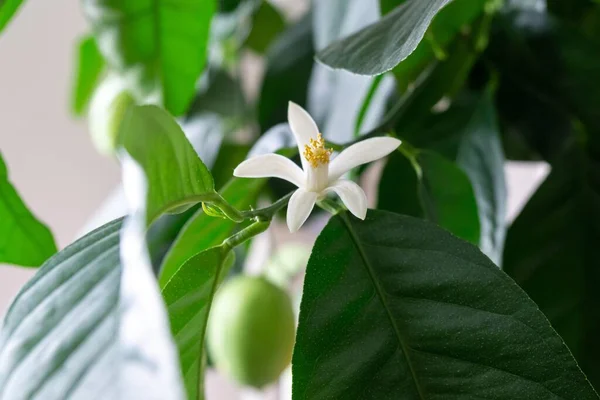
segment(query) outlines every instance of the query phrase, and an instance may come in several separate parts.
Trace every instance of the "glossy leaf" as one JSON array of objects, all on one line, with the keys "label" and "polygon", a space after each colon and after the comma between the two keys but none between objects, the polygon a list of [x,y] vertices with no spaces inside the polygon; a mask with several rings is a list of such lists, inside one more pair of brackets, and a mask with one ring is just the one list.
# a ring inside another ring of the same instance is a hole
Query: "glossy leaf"
[{"label": "glossy leaf", "polygon": [[162,292],[169,314],[172,332],[179,349],[181,369],[189,399],[204,399],[203,393],[198,393],[200,385],[203,379],[203,373],[198,369],[202,367],[199,355],[204,353],[205,336],[209,313],[214,296],[218,287],[234,261],[234,255],[229,249],[222,247],[213,247],[194,256],[185,262],[164,286]]},{"label": "glossy leaf", "polygon": [[37,267],[56,252],[56,246],[50,230],[34,216],[24,203],[9,180],[7,168],[0,154],[0,263],[5,263],[31,267]]},{"label": "glossy leaf", "polygon": [[467,176],[456,164],[433,152],[427,151],[421,151],[416,155],[414,168],[407,160],[398,159],[406,157],[398,153],[391,156],[390,161],[384,170],[379,188],[379,208],[429,219],[458,236],[475,244],[479,243],[480,233],[480,226],[476,201],[472,186]]},{"label": "glossy leaf", "polygon": [[318,54],[318,59],[333,68],[339,68],[363,75],[377,75],[390,70],[411,54],[422,39],[433,18],[440,9],[447,4],[450,0],[407,0],[377,22],[348,37],[330,45]]},{"label": "glossy leaf", "polygon": [[22,3],[22,0],[0,0],[0,33],[4,29],[15,14],[18,10]]},{"label": "glossy leaf", "polygon": [[173,4],[165,0],[121,2],[101,0],[84,0],[83,5],[84,13],[92,26],[101,51],[108,63],[115,69],[133,78],[141,95],[145,97],[158,95],[166,109],[175,115],[181,115],[186,111],[195,93],[195,85],[205,65],[210,22],[216,6],[214,0],[194,0]]},{"label": "glossy leaf", "polygon": [[75,72],[75,79],[73,87],[72,102],[71,108],[73,113],[79,116],[83,114],[100,79],[100,77],[105,65],[104,59],[100,53],[95,40],[93,36],[85,36],[79,41],[77,49],[77,64]]},{"label": "glossy leaf", "polygon": [[[150,333],[145,328],[159,318],[161,310],[150,307],[145,314],[132,317],[145,323],[134,329],[123,329],[123,321],[130,321],[139,301],[151,306],[149,291],[153,289],[135,279],[124,282],[125,277],[121,269],[119,238],[122,220],[115,220],[88,234],[49,259],[19,293],[7,313],[0,335],[0,397],[4,400],[20,399],[45,400],[108,398],[151,399],[181,399],[173,372],[177,366],[174,359],[164,352],[161,358],[152,357],[163,350],[156,347],[163,340],[171,340],[161,336],[161,331],[153,330],[144,340],[130,341],[132,337],[140,339],[139,333]],[[129,288],[127,302],[123,302],[123,285]]]},{"label": "glossy leaf", "polygon": [[597,288],[600,283],[600,272],[598,265],[597,240],[600,236],[600,159],[579,149],[574,149],[566,157],[554,165],[550,174],[533,196],[508,231],[504,256],[504,268],[538,305],[564,340],[593,384],[600,388],[600,346],[596,339],[600,333],[600,297]]},{"label": "glossy leaf", "polygon": [[213,179],[208,169],[199,158],[176,121],[165,111],[155,106],[137,106],[130,108],[121,126],[120,143],[143,170],[148,180],[147,217],[148,222],[152,221],[165,212],[182,210],[181,208],[212,199],[216,196]]},{"label": "glossy leaf", "polygon": [[359,399],[444,399],[461,398],[594,399],[598,398],[562,341],[536,306],[517,285],[475,247],[458,239],[427,222],[386,212],[371,210],[364,222],[343,213],[333,218],[315,242],[306,275],[296,344],[293,360],[293,398],[314,400],[330,398]]}]

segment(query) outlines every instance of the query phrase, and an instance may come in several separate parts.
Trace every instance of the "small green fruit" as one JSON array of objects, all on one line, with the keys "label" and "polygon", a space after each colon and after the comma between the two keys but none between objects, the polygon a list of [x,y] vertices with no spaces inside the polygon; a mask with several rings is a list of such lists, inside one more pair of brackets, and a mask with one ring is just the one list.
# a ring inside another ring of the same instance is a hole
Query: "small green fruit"
[{"label": "small green fruit", "polygon": [[208,348],[211,358],[218,370],[242,384],[259,388],[276,380],[281,373],[290,363],[295,339],[295,319],[290,298],[283,290],[261,277],[238,276],[225,283],[216,295],[211,309],[207,337]]}]

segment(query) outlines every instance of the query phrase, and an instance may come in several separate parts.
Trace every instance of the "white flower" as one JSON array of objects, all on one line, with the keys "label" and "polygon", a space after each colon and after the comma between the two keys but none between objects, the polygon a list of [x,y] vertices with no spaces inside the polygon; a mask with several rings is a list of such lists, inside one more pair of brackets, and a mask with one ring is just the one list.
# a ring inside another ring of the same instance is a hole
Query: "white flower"
[{"label": "white flower", "polygon": [[277,154],[267,154],[254,157],[242,162],[234,171],[235,177],[258,178],[273,177],[287,180],[298,187],[289,200],[287,215],[287,224],[290,232],[296,232],[308,218],[316,202],[331,192],[335,192],[352,214],[361,219],[365,218],[367,210],[367,198],[362,188],[350,180],[340,179],[345,173],[358,166],[381,158],[392,152],[400,145],[401,141],[390,137],[377,137],[361,141],[344,150],[330,162],[332,150],[325,148],[325,143],[313,119],[304,109],[293,102],[289,102],[288,111],[288,120],[298,145],[302,163],[302,169],[289,159]]}]

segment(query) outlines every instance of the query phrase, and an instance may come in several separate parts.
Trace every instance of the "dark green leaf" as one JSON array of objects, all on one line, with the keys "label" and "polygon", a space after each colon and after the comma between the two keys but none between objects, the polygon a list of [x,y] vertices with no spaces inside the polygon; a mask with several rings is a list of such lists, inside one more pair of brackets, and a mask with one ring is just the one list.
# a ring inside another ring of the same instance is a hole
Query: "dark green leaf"
[{"label": "dark green leaf", "polygon": [[598,398],[562,341],[536,306],[519,287],[475,247],[422,220],[371,210],[363,222],[343,213],[333,218],[317,240],[307,268],[292,370],[294,399],[522,399],[594,399]]},{"label": "dark green leaf", "polygon": [[285,28],[286,23],[283,17],[276,8],[267,1],[265,0],[260,2],[260,5],[253,17],[252,29],[246,40],[246,45],[251,49],[263,55],[273,41]]},{"label": "dark green leaf", "polygon": [[379,21],[348,37],[332,44],[318,54],[318,59],[331,67],[345,69],[352,72],[365,75],[377,75],[390,70],[411,54],[422,39],[431,21],[436,14],[450,0],[407,0]]},{"label": "dark green leaf", "polygon": [[105,64],[97,46],[94,37],[90,36],[85,36],[78,42],[78,48],[77,63],[73,88],[72,103],[71,107],[74,114],[79,116],[83,114],[87,106],[98,83]]},{"label": "dark green leaf", "polygon": [[168,309],[171,325],[171,329],[179,350],[181,367],[188,396],[188,399],[204,399],[203,393],[199,393],[204,374],[198,368],[202,368],[199,355],[204,353],[205,335],[209,312],[214,295],[219,285],[234,261],[234,254],[229,249],[222,247],[213,247],[198,254],[186,261],[171,278],[161,290]]},{"label": "dark green leaf", "polygon": [[127,152],[144,171],[147,179],[148,193],[146,208],[146,217],[148,222],[152,221],[163,213],[171,211],[178,211],[183,207],[210,200],[216,196],[213,179],[208,169],[199,158],[176,121],[165,111],[155,106],[136,106],[130,108],[121,126],[120,142]]},{"label": "dark green leaf", "polygon": [[523,138],[525,143],[538,154],[550,162],[559,157],[569,148],[571,142],[581,135],[581,124],[595,136],[600,130],[600,109],[594,105],[600,103],[600,81],[596,78],[600,73],[600,44],[587,38],[575,29],[564,24],[544,12],[522,11],[509,13],[496,18],[489,49],[485,56],[499,72],[500,80],[497,101],[500,120],[510,137]]},{"label": "dark green leaf", "polygon": [[392,155],[388,164],[384,170],[379,188],[379,208],[420,217],[424,217],[434,222],[460,237],[477,244],[480,238],[480,227],[477,206],[473,189],[466,174],[455,164],[433,152],[427,151],[419,151],[415,159],[415,169],[408,160],[403,160],[404,156],[398,153]]},{"label": "dark green leaf", "polygon": [[[175,354],[162,346],[171,341],[167,330],[155,329],[163,311],[161,303],[151,301],[158,300],[159,293],[140,281],[138,276],[124,275],[120,264],[119,234],[123,220],[115,220],[88,234],[48,260],[18,294],[7,314],[0,335],[0,398],[7,400],[28,399],[37,400],[88,399],[96,398],[111,399],[181,399],[177,384],[178,370]],[[137,322],[136,329],[131,329],[131,322]],[[140,314],[140,304],[145,312]]]},{"label": "dark green leaf", "polygon": [[0,33],[3,30],[22,4],[22,0],[0,0]]},{"label": "dark green leaf", "polygon": [[160,94],[163,106],[174,115],[181,115],[186,111],[194,95],[196,82],[205,66],[210,23],[215,7],[215,0],[192,0],[181,3],[171,3],[167,0],[156,0],[149,2],[138,0],[127,2],[99,0],[83,0],[83,6],[85,15],[92,26],[101,51],[108,63],[115,69],[128,76],[135,75],[135,82],[142,97]]},{"label": "dark green leaf", "polygon": [[311,18],[307,16],[284,31],[269,49],[266,55],[266,69],[261,88],[258,106],[258,119],[262,133],[278,123],[287,121],[287,114],[288,102],[292,101],[302,106],[306,105],[308,84],[313,66],[314,51],[312,41]]},{"label": "dark green leaf", "polygon": [[572,150],[567,157],[554,165],[550,174],[530,200],[508,231],[504,256],[504,270],[515,279],[539,306],[565,341],[594,386],[600,387],[600,345],[597,339],[600,334],[600,295],[597,289],[600,285],[600,270],[598,266],[598,239],[600,235],[600,160],[581,150]]},{"label": "dark green leaf", "polygon": [[33,267],[37,267],[56,252],[56,246],[50,230],[34,216],[21,199],[9,180],[7,168],[0,154],[0,263],[5,263]]}]

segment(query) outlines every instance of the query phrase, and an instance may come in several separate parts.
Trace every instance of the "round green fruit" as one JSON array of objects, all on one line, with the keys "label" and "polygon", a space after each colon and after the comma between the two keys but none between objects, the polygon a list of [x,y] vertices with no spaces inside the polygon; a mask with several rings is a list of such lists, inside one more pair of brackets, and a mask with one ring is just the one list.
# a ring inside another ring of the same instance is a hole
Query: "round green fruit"
[{"label": "round green fruit", "polygon": [[211,359],[218,370],[243,385],[260,388],[276,380],[281,373],[290,363],[295,339],[295,317],[289,296],[280,288],[261,277],[237,276],[224,284],[216,295],[211,309],[207,335],[207,343]]}]

